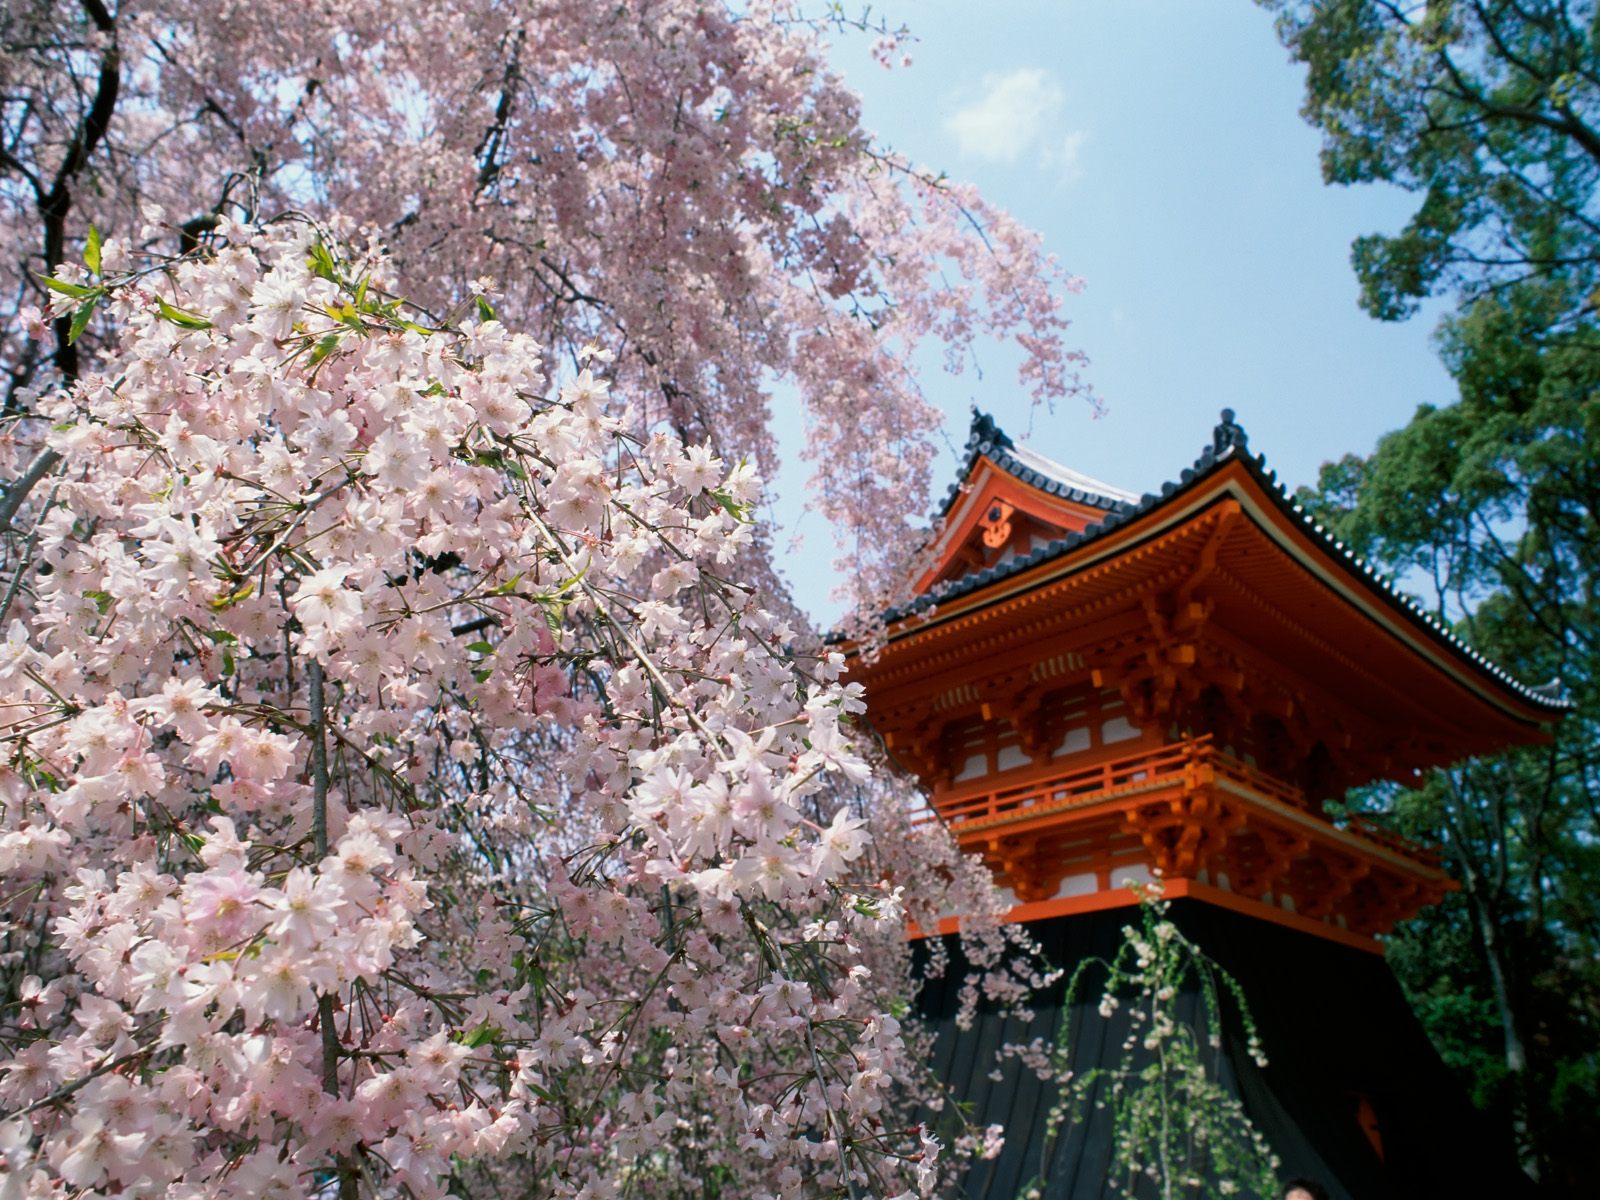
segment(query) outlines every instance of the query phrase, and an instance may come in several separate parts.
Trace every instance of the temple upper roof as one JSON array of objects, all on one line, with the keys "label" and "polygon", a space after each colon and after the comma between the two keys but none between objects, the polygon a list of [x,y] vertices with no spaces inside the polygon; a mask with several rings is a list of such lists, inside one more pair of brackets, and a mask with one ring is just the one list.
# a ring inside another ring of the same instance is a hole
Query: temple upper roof
[{"label": "temple upper roof", "polygon": [[[1077,472],[1014,442],[987,413],[974,411],[963,469],[934,518],[944,542],[938,567],[924,574],[915,599],[883,614],[890,625],[970,597],[976,600],[991,588],[1053,564],[1076,560],[1131,525],[1159,522],[1163,513],[1176,513],[1198,494],[1218,485],[1229,467],[1245,488],[1267,503],[1282,525],[1294,530],[1354,584],[1423,639],[1538,710],[1555,716],[1571,707],[1557,683],[1528,686],[1470,646],[1307,513],[1268,466],[1265,455],[1251,451],[1247,435],[1231,410],[1223,410],[1222,419],[1194,463],[1155,491],[1139,496]],[[1023,486],[1006,494],[1019,504],[1030,494],[1054,501],[1064,518],[1043,507],[1036,508],[1032,536],[1024,546],[985,556],[994,561],[954,561],[983,517],[962,511],[984,503],[985,481],[1002,477]]]},{"label": "temple upper roof", "polygon": [[966,448],[964,465],[957,482],[952,484],[934,517],[936,522],[942,519],[956,502],[979,459],[986,458],[1000,469],[1027,484],[1059,497],[1114,512],[1137,502],[1137,494],[1100,481],[1017,444],[1002,431],[990,415],[975,408]]}]

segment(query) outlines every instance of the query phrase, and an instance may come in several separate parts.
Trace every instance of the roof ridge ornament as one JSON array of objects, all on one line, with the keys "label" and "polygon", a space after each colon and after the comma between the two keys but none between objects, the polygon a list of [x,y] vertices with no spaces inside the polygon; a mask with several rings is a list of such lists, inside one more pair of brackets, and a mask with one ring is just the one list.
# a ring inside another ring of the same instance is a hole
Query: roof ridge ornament
[{"label": "roof ridge ornament", "polygon": [[1013,441],[1000,428],[991,415],[979,409],[974,405],[972,411],[972,420],[967,447],[971,449],[986,441],[998,448],[1013,448]]},{"label": "roof ridge ornament", "polygon": [[1224,408],[1220,412],[1221,422],[1214,427],[1211,448],[1213,454],[1218,457],[1235,448],[1242,452],[1248,450],[1248,435],[1242,426],[1236,422],[1234,409]]}]

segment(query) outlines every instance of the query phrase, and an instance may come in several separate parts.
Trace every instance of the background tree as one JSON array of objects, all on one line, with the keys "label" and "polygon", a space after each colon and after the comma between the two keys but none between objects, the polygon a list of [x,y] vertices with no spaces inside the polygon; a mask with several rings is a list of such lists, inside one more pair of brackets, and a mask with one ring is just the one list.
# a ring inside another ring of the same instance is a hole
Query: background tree
[{"label": "background tree", "polygon": [[1594,188],[1600,168],[1600,60],[1594,42],[1593,4],[1468,0],[1440,3],[1391,3],[1380,0],[1332,0],[1316,4],[1263,0],[1276,13],[1282,41],[1308,69],[1305,117],[1323,131],[1322,173],[1329,184],[1390,183],[1419,194],[1418,208],[1401,233],[1358,238],[1352,252],[1366,310],[1384,320],[1409,317],[1423,297],[1447,293],[1466,303],[1521,285],[1543,293],[1545,327],[1569,331],[1593,311],[1600,255]]},{"label": "background tree", "polygon": [[1599,1180],[1600,974],[1597,969],[1600,778],[1596,773],[1600,559],[1600,332],[1595,327],[1600,241],[1595,185],[1600,166],[1600,71],[1593,4],[1481,2],[1415,5],[1337,0],[1322,4],[1273,3],[1284,42],[1308,68],[1306,117],[1323,131],[1323,174],[1330,183],[1389,182],[1420,194],[1418,209],[1400,234],[1363,237],[1352,251],[1365,308],[1381,319],[1407,318],[1428,295],[1455,301],[1439,330],[1440,349],[1461,393],[1449,408],[1426,407],[1371,455],[1330,464],[1303,498],[1340,536],[1418,589],[1471,643],[1528,680],[1558,678],[1575,705],[1551,744],[1433,775],[1419,789],[1357,796],[1414,834],[1442,842],[1463,891],[1397,935],[1391,957],[1447,1057],[1468,1075],[1481,1101],[1502,1108],[1514,1123],[1527,1166],[1555,1188],[1590,1195]]}]

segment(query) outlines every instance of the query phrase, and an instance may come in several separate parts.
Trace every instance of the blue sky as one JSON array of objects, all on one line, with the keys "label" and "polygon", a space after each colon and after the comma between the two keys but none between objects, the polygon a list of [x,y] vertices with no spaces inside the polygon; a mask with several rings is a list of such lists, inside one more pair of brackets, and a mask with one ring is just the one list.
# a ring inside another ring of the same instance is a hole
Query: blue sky
[{"label": "blue sky", "polygon": [[[1074,343],[1091,357],[1088,378],[1108,408],[1098,421],[1082,403],[1035,412],[1015,382],[1013,362],[999,347],[979,351],[983,377],[925,372],[926,389],[946,413],[949,446],[938,472],[937,491],[952,481],[973,402],[1039,451],[1100,479],[1137,491],[1153,490],[1194,460],[1224,405],[1235,409],[1253,444],[1291,485],[1311,482],[1320,463],[1348,452],[1369,452],[1380,435],[1405,423],[1419,403],[1448,403],[1454,391],[1432,348],[1433,312],[1396,326],[1378,323],[1359,310],[1348,248],[1355,235],[1399,229],[1414,206],[1411,196],[1391,188],[1329,189],[1320,181],[1317,134],[1299,116],[1304,77],[1274,37],[1270,15],[1245,0],[924,0],[874,9],[912,26],[914,66],[887,72],[869,59],[866,39],[837,37],[834,62],[863,97],[865,125],[918,164],[968,181],[1044,236],[1046,247],[1089,286],[1067,302]],[[804,509],[803,474],[787,457],[772,507],[780,548],[797,532],[805,544],[782,561],[801,604],[820,622],[833,620],[830,532]],[[797,420],[782,421],[786,452],[802,434]]]}]

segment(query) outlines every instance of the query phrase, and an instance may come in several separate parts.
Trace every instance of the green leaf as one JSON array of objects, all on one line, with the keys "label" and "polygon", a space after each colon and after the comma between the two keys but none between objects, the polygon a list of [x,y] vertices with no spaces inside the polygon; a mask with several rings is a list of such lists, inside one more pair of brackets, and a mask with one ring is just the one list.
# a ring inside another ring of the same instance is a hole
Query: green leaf
[{"label": "green leaf", "polygon": [[239,641],[236,635],[226,630],[218,629],[214,630],[201,630],[202,634],[217,644],[235,644]]},{"label": "green leaf", "polygon": [[254,590],[254,583],[247,583],[242,587],[234,592],[215,597],[208,601],[208,606],[214,611],[220,612],[238,603],[252,595]]},{"label": "green leaf", "polygon": [[496,319],[495,310],[488,300],[482,295],[477,295],[475,298],[477,310],[481,319],[486,322]]},{"label": "green leaf", "polygon": [[313,244],[307,265],[317,276],[331,282],[337,282],[337,266],[328,248],[319,241]]},{"label": "green leaf", "polygon": [[500,1036],[500,1031],[497,1027],[486,1022],[469,1031],[463,1031],[456,1036],[459,1043],[469,1048],[475,1048],[491,1041]]},{"label": "green leaf", "polygon": [[39,274],[37,276],[47,289],[78,299],[101,295],[105,292],[103,287],[76,284],[61,280],[49,275]]},{"label": "green leaf", "polygon": [[513,593],[516,589],[523,573],[520,572],[492,588],[486,593],[490,596],[503,596]]},{"label": "green leaf", "polygon": [[156,301],[159,313],[165,319],[184,328],[195,330],[209,329],[213,327],[212,322],[200,316],[175,307],[158,297]]},{"label": "green leaf", "polygon": [[495,648],[490,644],[484,641],[478,641],[468,645],[466,648],[469,652],[483,654],[492,654]]},{"label": "green leaf", "polygon": [[366,327],[355,307],[349,304],[343,304],[327,310],[331,316],[342,323],[362,333],[366,333]]},{"label": "green leaf", "polygon": [[738,522],[742,524],[754,524],[754,520],[749,515],[748,507],[733,500],[724,490],[713,490],[706,493],[731,516]]},{"label": "green leaf", "polygon": [[340,336],[336,333],[329,333],[318,342],[313,349],[307,363],[312,369],[317,366],[338,348]]},{"label": "green leaf", "polygon": [[83,595],[94,602],[99,613],[103,615],[108,611],[112,604],[114,599],[109,592],[95,590],[83,592]]},{"label": "green leaf", "polygon": [[488,667],[472,671],[473,678],[479,683],[485,683],[491,676],[494,670]]},{"label": "green leaf", "polygon": [[101,260],[102,240],[99,232],[92,223],[88,230],[87,241],[84,256],[84,263],[93,274],[99,275],[101,271]]},{"label": "green leaf", "polygon": [[70,324],[67,339],[69,345],[75,343],[86,327],[94,312],[100,296],[90,296],[76,311]]},{"label": "green leaf", "polygon": [[585,563],[582,570],[563,581],[557,587],[555,592],[559,595],[568,591],[584,580],[593,562],[592,558]]}]

